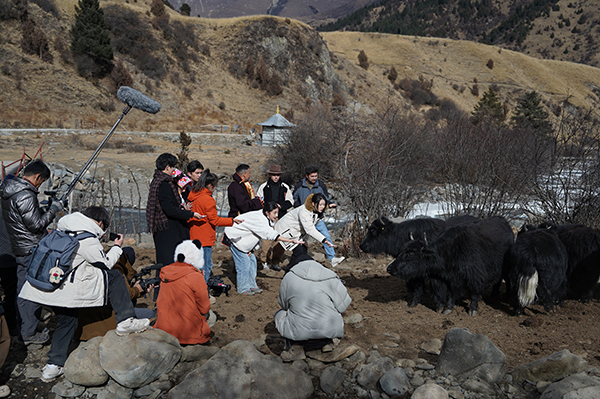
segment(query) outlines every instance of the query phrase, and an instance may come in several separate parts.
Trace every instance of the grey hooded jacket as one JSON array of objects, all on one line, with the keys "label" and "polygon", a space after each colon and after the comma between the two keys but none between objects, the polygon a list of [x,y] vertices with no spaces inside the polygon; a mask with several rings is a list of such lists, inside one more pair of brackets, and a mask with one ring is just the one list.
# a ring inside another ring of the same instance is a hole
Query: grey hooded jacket
[{"label": "grey hooded jacket", "polygon": [[331,270],[326,268],[314,260],[307,260],[299,263],[290,270],[283,278],[280,287],[278,302],[282,309],[276,313],[274,319],[276,327],[280,334],[286,338],[299,341],[303,340],[329,338],[342,338],[344,330],[344,323],[341,313],[345,311],[352,301],[346,288],[338,276]]},{"label": "grey hooded jacket", "polygon": [[55,216],[56,210],[51,208],[44,213],[40,207],[37,197],[38,191],[33,185],[23,178],[15,177],[9,175],[3,182],[0,188],[0,196],[1,200],[2,214],[11,242],[12,249],[15,256],[23,256],[28,255],[33,247],[38,244],[41,239],[46,233],[46,227],[51,223]]}]

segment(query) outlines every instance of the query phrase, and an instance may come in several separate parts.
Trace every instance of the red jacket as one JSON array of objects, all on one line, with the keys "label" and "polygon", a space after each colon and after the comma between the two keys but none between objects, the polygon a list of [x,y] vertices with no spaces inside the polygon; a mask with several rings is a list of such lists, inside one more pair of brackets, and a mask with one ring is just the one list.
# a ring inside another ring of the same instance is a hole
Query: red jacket
[{"label": "red jacket", "polygon": [[181,344],[201,344],[207,342],[210,338],[210,328],[204,315],[209,313],[210,305],[208,290],[203,273],[191,265],[186,263],[176,262],[161,269],[160,275],[161,281],[159,295],[157,301],[157,320],[154,326],[176,337]]},{"label": "red jacket", "polygon": [[223,218],[218,216],[215,199],[212,196],[212,192],[206,188],[198,192],[191,191],[187,200],[193,202],[192,211],[207,217],[199,220],[194,218],[190,219],[189,223],[190,229],[190,240],[198,239],[202,244],[202,246],[214,246],[216,239],[215,226],[233,226],[233,218]]}]

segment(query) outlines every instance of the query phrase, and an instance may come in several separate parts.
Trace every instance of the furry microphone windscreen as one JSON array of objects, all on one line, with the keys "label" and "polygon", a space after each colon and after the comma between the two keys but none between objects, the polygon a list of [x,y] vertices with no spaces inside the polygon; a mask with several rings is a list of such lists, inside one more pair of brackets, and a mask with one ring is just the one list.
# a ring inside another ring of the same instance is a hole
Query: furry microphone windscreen
[{"label": "furry microphone windscreen", "polygon": [[199,270],[203,269],[204,264],[204,260],[203,249],[190,240],[186,240],[179,244],[176,248],[174,258],[174,262],[183,262],[189,264],[193,266]]},{"label": "furry microphone windscreen", "polygon": [[148,113],[155,114],[159,112],[161,108],[161,104],[138,91],[130,87],[126,86],[122,86],[118,89],[117,96],[119,100],[134,108],[136,108]]}]

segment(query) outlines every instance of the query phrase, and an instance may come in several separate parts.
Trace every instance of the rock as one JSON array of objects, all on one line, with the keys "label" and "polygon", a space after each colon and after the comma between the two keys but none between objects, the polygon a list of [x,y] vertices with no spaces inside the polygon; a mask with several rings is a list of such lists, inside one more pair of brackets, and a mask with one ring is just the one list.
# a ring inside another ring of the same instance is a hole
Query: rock
[{"label": "rock", "polygon": [[526,380],[534,382],[543,381],[555,381],[570,375],[575,374],[588,368],[588,363],[581,357],[573,354],[565,349],[549,356],[517,367],[511,373],[514,381],[519,384]]},{"label": "rock", "polygon": [[99,346],[100,365],[116,382],[128,388],[137,388],[148,384],[157,379],[160,375],[171,371],[181,358],[182,350],[177,339],[171,335],[159,329],[150,329],[141,333],[127,335],[122,337],[117,335],[114,330],[107,332]]},{"label": "rock", "polygon": [[461,379],[473,376],[481,379],[486,382],[496,383],[502,379],[506,370],[505,362],[506,358],[504,354],[486,337],[481,334],[474,334],[465,329],[459,328],[452,328],[446,335],[435,370],[442,375],[452,375]]},{"label": "rock", "polygon": [[400,359],[396,361],[395,364],[397,367],[408,368],[415,368],[416,366],[416,364],[414,360],[410,359]]},{"label": "rock", "polygon": [[205,361],[209,359],[216,353],[220,350],[218,347],[199,345],[190,345],[182,348],[181,362],[188,362]]},{"label": "rock", "polygon": [[494,389],[485,382],[475,377],[470,377],[463,383],[463,387],[467,390],[479,393],[489,395],[493,395],[496,393]]},{"label": "rock", "polygon": [[464,399],[464,395],[460,387],[458,386],[452,386],[447,389],[448,396],[454,399]]},{"label": "rock", "polygon": [[199,368],[189,373],[181,383],[169,391],[169,399],[179,399],[195,397],[202,391],[202,398],[229,399],[269,397],[281,399],[309,398],[313,392],[313,385],[309,376],[297,368],[287,364],[283,364],[272,360],[258,351],[251,342],[239,340],[225,346],[203,365]]},{"label": "rock", "polygon": [[41,377],[42,373],[41,369],[38,368],[32,365],[27,365],[24,372],[25,378],[30,379],[36,379]]},{"label": "rock", "polygon": [[411,387],[410,382],[406,374],[402,368],[397,367],[390,370],[383,375],[379,381],[380,384],[385,393],[391,396],[397,396],[402,397],[409,391]]},{"label": "rock", "polygon": [[109,377],[100,364],[99,351],[99,345],[104,337],[96,337],[86,342],[81,342],[79,346],[70,354],[64,366],[65,376],[70,382],[87,387],[101,385],[107,382]]},{"label": "rock", "polygon": [[80,385],[75,385],[66,380],[57,383],[56,385],[52,387],[52,392],[62,397],[67,398],[75,397],[79,396],[83,394],[86,388]]},{"label": "rock", "polygon": [[425,351],[426,353],[435,355],[439,355],[442,347],[442,341],[439,339],[435,338],[430,340],[429,340],[421,344],[421,349]]},{"label": "rock", "polygon": [[19,364],[16,365],[11,373],[10,378],[17,378],[20,376],[25,372],[26,368],[24,364],[19,363]]},{"label": "rock", "polygon": [[434,384],[425,384],[416,389],[410,399],[448,399],[448,394],[443,388],[438,385]]},{"label": "rock", "polygon": [[342,384],[346,376],[345,370],[335,366],[328,366],[322,373],[320,377],[320,386],[323,391],[329,395],[333,394]]},{"label": "rock", "polygon": [[124,387],[112,380],[109,380],[107,384],[97,395],[97,399],[131,399],[133,395],[133,389],[128,388]]},{"label": "rock", "polygon": [[283,351],[280,355],[281,359],[285,362],[292,362],[298,360],[302,360],[306,359],[305,353],[303,347],[300,345],[292,345],[287,351]]},{"label": "rock", "polygon": [[148,385],[147,385],[136,390],[132,393],[136,397],[143,397],[151,395],[157,391],[161,392],[165,392],[172,388],[172,383],[168,380],[163,381],[157,380]]},{"label": "rock", "polygon": [[331,352],[325,352],[325,353],[320,350],[310,351],[306,353],[306,356],[324,363],[334,363],[349,357],[358,352],[360,348],[358,346],[351,344],[347,345],[341,345],[337,347]]},{"label": "rock", "polygon": [[548,386],[544,391],[540,398],[541,399],[591,399],[600,397],[600,379],[595,377],[591,377],[584,373],[580,373],[565,378]]},{"label": "rock", "polygon": [[362,315],[357,313],[355,313],[344,318],[344,323],[349,324],[356,324],[360,323],[363,319]]},{"label": "rock", "polygon": [[367,389],[375,389],[376,385],[379,380],[385,373],[394,368],[393,362],[389,357],[384,357],[372,363],[365,365],[358,374],[356,378],[357,382],[363,387]]}]

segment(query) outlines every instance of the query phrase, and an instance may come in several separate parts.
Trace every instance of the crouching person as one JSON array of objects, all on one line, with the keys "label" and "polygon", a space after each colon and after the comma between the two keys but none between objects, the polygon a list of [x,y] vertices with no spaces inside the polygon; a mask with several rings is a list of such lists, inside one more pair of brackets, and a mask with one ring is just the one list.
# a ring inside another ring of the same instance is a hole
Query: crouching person
[{"label": "crouching person", "polygon": [[109,225],[110,216],[107,210],[101,207],[89,207],[80,213],[76,212],[65,216],[58,221],[57,228],[64,231],[83,232],[93,233],[94,237],[84,238],[79,241],[79,247],[73,260],[73,269],[58,288],[52,291],[43,291],[26,282],[19,295],[22,298],[41,304],[51,306],[57,317],[57,326],[53,336],[47,365],[43,369],[42,380],[48,382],[63,374],[63,367],[68,356],[68,348],[77,328],[79,309],[105,305],[109,299],[114,312],[117,324],[116,333],[120,335],[145,331],[149,325],[149,319],[136,319],[134,310],[124,278],[118,270],[111,270],[121,255],[122,236],[115,240],[112,248],[105,254],[100,239]]},{"label": "crouching person", "polygon": [[275,314],[274,320],[277,330],[286,340],[286,347],[296,344],[302,344],[307,350],[317,349],[327,344],[334,338],[342,338],[344,331],[344,323],[341,313],[345,311],[352,301],[346,288],[338,276],[333,271],[304,255],[304,259],[291,268],[281,281],[278,302],[282,309]]},{"label": "crouching person", "polygon": [[157,301],[157,320],[154,327],[162,330],[176,337],[181,344],[204,344],[210,339],[210,329],[207,320],[210,309],[210,303],[208,290],[203,271],[204,261],[202,245],[198,240],[185,240],[175,248],[174,263],[164,267],[160,271],[161,286]]}]

